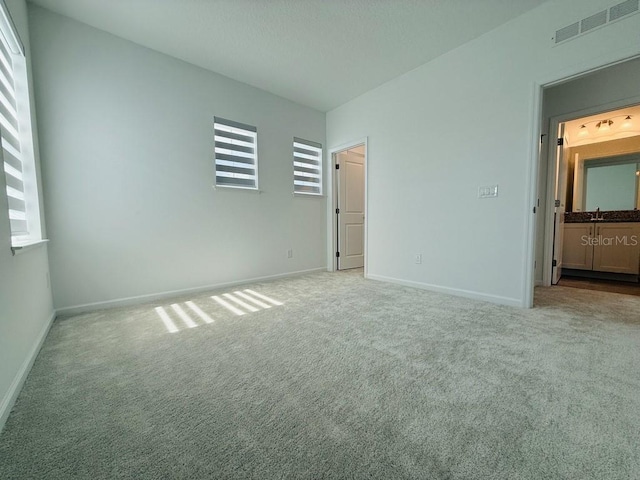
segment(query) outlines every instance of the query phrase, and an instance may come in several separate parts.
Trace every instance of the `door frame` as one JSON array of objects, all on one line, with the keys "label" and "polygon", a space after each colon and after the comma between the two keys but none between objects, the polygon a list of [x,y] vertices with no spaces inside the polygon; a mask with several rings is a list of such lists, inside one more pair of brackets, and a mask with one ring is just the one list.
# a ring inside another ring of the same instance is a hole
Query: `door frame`
[{"label": "door frame", "polygon": [[[547,150],[541,146],[541,138],[546,129],[543,107],[544,89],[579,78],[591,73],[640,57],[637,46],[619,50],[613,58],[609,57],[601,63],[592,60],[570,66],[550,74],[536,78],[532,81],[531,100],[532,121],[530,125],[530,143],[527,178],[529,182],[526,186],[524,210],[525,214],[523,224],[525,235],[524,234],[522,266],[524,274],[522,285],[522,308],[533,308],[535,281],[535,266],[537,246],[536,212],[539,206],[538,200],[541,195],[545,195],[548,185],[540,185],[540,162],[548,162]],[[545,240],[548,233],[548,217],[545,221]],[[629,104],[629,98],[622,103]],[[547,241],[543,248],[548,248]]]},{"label": "door frame", "polygon": [[338,236],[337,216],[336,211],[338,203],[338,197],[337,178],[335,165],[336,165],[337,154],[346,150],[359,146],[364,145],[364,193],[365,197],[364,204],[364,277],[367,278],[368,272],[368,136],[363,138],[332,147],[328,150],[328,168],[327,177],[329,180],[327,183],[327,196],[329,200],[327,203],[327,271],[332,272],[337,271],[337,261],[336,254],[338,247]]},{"label": "door frame", "polygon": [[[554,136],[548,143],[548,147],[546,153],[547,170],[546,191],[546,206],[544,224],[545,231],[544,240],[543,267],[542,286],[552,286],[552,276],[553,248],[555,236],[554,228],[555,196],[555,184],[557,180],[557,173],[555,167],[555,155],[557,147]],[[584,117],[606,113],[610,111],[640,104],[640,96],[636,96],[604,104],[595,105],[587,108],[553,117],[550,118],[549,132],[557,132],[560,124],[564,123]]]}]

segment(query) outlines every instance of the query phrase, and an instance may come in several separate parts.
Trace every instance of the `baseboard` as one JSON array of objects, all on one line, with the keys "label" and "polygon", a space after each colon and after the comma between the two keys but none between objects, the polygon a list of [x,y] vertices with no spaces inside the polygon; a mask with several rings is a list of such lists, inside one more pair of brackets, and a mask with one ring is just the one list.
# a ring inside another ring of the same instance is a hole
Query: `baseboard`
[{"label": "baseboard", "polygon": [[293,277],[315,272],[326,271],[324,267],[310,269],[259,277],[197,287],[142,295],[123,298],[60,308],[57,309],[57,315],[72,315],[99,310],[140,304],[188,294],[193,294],[234,286],[282,278]]},{"label": "baseboard", "polygon": [[12,409],[26,379],[44,342],[57,315],[54,310],[47,322],[42,329],[38,338],[13,380],[0,405],[0,432],[2,431]]},{"label": "baseboard", "polygon": [[519,299],[494,295],[487,294],[479,292],[440,286],[436,285],[419,282],[405,280],[389,277],[369,274],[366,278],[373,280],[380,281],[422,289],[466,298],[484,301],[497,304],[523,308],[523,301]]}]

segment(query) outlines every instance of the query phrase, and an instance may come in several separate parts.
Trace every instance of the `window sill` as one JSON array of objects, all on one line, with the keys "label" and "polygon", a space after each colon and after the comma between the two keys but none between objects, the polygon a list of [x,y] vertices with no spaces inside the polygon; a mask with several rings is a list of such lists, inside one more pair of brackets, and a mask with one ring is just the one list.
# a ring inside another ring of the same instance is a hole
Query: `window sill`
[{"label": "window sill", "polygon": [[12,255],[20,254],[26,251],[44,245],[50,241],[47,239],[40,240],[36,240],[21,242],[11,246]]},{"label": "window sill", "polygon": [[263,191],[257,188],[244,187],[225,185],[213,185],[213,189],[215,190],[226,191],[241,191],[255,193],[259,194],[263,193]]},{"label": "window sill", "polygon": [[316,198],[323,198],[326,196],[323,194],[306,193],[298,192],[293,192],[293,196],[296,197]]}]

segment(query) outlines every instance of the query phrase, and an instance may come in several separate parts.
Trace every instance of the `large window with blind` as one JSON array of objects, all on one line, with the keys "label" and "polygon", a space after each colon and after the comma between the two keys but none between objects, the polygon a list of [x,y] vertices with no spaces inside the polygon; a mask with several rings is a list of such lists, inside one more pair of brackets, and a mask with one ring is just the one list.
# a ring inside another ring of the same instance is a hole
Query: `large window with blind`
[{"label": "large window with blind", "polygon": [[257,142],[257,131],[256,127],[214,116],[215,152],[215,186],[251,189],[258,189]]},{"label": "large window with blind", "polygon": [[317,143],[297,138],[294,138],[293,147],[294,193],[298,194],[313,195],[322,195],[322,145]]},{"label": "large window with blind", "polygon": [[2,159],[3,163],[11,234],[11,243],[14,248],[41,240],[40,217],[32,137],[26,64],[23,46],[4,3],[0,3],[0,130]]}]

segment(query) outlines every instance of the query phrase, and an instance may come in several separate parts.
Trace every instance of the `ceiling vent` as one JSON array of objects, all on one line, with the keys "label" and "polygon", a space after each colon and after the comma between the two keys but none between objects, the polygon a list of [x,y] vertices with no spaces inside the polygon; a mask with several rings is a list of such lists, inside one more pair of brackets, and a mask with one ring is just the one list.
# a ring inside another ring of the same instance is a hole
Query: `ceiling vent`
[{"label": "ceiling vent", "polygon": [[640,0],[626,0],[606,10],[601,11],[576,22],[556,30],[553,40],[554,45],[558,45],[592,31],[598,28],[640,12]]}]

